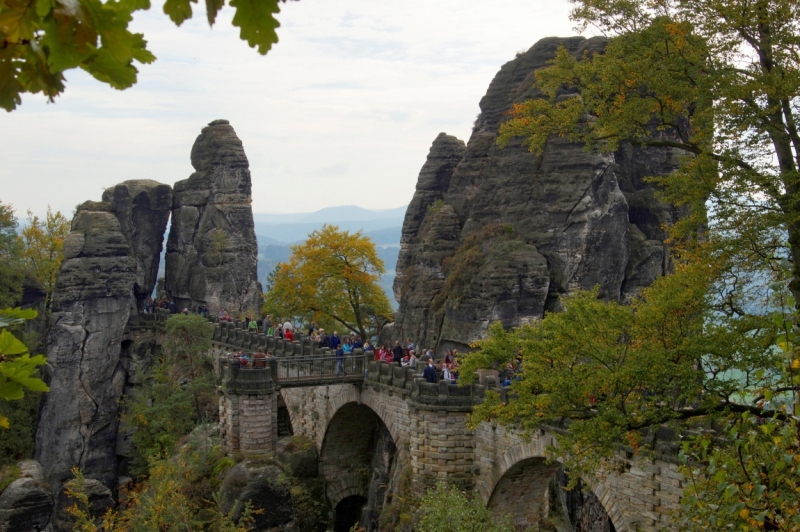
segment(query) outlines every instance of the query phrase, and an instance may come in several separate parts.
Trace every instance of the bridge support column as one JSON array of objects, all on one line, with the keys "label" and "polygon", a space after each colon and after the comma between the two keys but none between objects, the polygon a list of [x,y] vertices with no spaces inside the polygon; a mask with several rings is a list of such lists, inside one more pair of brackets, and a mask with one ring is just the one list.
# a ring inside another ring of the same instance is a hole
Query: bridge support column
[{"label": "bridge support column", "polygon": [[220,434],[224,442],[228,454],[259,455],[275,451],[277,447],[278,431],[278,402],[280,389],[274,377],[277,373],[277,363],[275,359],[268,360],[265,367],[254,368],[250,367],[242,368],[236,360],[223,356],[218,359],[219,393]]},{"label": "bridge support column", "polygon": [[441,481],[455,484],[463,489],[472,490],[474,483],[473,468],[473,435],[466,427],[467,412],[440,407],[432,410],[416,408],[412,412],[410,450],[412,470],[416,488],[419,493]]},{"label": "bridge support column", "polygon": [[220,432],[229,454],[259,455],[275,451],[278,437],[277,407],[279,391],[260,395],[244,395],[224,393],[220,399]]}]

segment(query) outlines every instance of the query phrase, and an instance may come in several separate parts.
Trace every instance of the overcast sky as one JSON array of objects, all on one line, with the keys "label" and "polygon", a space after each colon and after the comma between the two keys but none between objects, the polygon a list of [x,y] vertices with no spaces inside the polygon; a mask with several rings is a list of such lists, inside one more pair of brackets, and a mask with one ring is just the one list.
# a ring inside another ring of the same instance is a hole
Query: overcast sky
[{"label": "overcast sky", "polygon": [[436,135],[443,131],[467,140],[479,109],[478,103],[499,67],[542,37],[573,35],[567,0],[304,0],[282,4],[278,44],[264,57],[248,47],[230,24],[232,10],[226,6],[213,29],[208,28],[203,11],[197,6],[194,19],[176,29],[160,11],[161,1],[134,21],[135,30],[143,32],[158,61],[141,67],[138,85],[119,92],[77,70],[67,71],[67,91],[51,105],[39,95],[26,95],[20,108],[1,117],[0,201],[12,203],[21,219],[28,208],[42,214],[48,204],[70,216],[75,206],[88,199],[99,200],[103,189],[125,180],[147,178],[171,184],[192,174],[189,156],[193,141],[206,123],[218,118],[229,119],[244,144],[253,177],[254,212],[310,212],[326,206],[354,204],[371,209],[394,208],[410,202],[420,168]]}]

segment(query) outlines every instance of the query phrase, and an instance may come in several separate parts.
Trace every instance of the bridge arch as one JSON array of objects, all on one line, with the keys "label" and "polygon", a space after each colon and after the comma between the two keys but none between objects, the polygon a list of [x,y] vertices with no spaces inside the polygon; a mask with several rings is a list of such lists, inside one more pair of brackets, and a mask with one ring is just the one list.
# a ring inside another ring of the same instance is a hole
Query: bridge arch
[{"label": "bridge arch", "polygon": [[[547,463],[545,451],[546,444],[544,438],[535,438],[528,442],[522,442],[509,448],[499,457],[491,471],[476,487],[476,491],[488,508],[503,513],[511,514],[516,525],[524,527],[537,526],[547,515],[551,500],[548,489],[555,476],[561,471],[560,463]],[[619,510],[611,490],[602,482],[588,484],[592,492],[602,506],[615,532],[626,532],[630,530],[622,514]]]},{"label": "bridge arch", "polygon": [[[392,477],[398,465],[398,449],[395,438],[384,420],[373,408],[360,401],[351,401],[340,406],[328,422],[320,449],[319,472],[325,484],[326,497],[334,511],[335,528],[346,531],[357,524],[372,530],[376,528]],[[356,502],[361,505],[361,511],[350,503]]]}]

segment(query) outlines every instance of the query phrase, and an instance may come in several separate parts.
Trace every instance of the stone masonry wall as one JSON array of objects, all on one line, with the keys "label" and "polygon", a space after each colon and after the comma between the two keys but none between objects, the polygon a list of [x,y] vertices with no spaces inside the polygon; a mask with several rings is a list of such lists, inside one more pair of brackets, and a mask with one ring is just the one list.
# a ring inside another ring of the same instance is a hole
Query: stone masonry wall
[{"label": "stone masonry wall", "polygon": [[435,411],[415,409],[412,413],[411,460],[413,474],[419,492],[441,480],[452,482],[465,489],[472,489],[474,482],[472,467],[474,457],[473,446],[473,436],[466,428],[467,413],[442,410]]}]

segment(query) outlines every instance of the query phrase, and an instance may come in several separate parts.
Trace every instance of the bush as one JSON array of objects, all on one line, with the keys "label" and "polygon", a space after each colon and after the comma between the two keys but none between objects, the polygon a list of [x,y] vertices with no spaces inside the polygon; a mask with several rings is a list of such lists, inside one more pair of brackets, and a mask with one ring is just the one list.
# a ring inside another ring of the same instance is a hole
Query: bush
[{"label": "bush", "polygon": [[455,486],[439,483],[436,487],[427,491],[423,501],[419,526],[415,529],[419,532],[514,532],[515,528],[507,515],[501,518],[497,517],[477,499],[470,497]]}]

